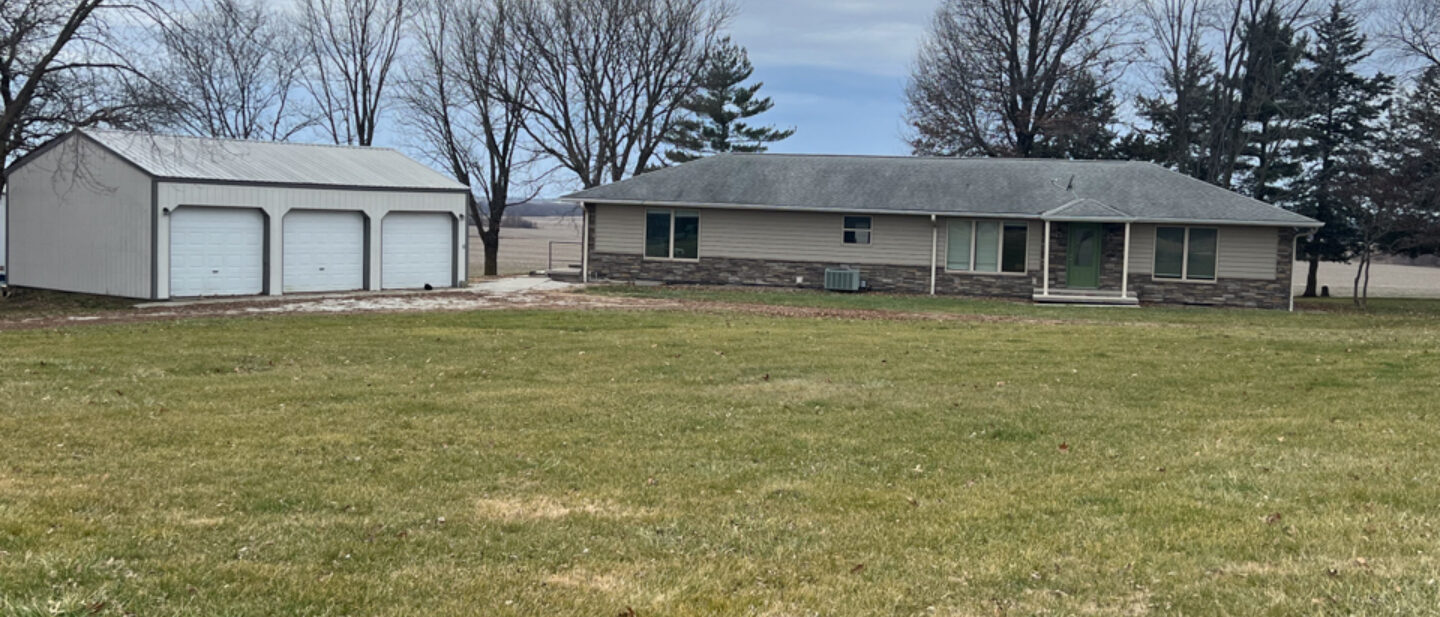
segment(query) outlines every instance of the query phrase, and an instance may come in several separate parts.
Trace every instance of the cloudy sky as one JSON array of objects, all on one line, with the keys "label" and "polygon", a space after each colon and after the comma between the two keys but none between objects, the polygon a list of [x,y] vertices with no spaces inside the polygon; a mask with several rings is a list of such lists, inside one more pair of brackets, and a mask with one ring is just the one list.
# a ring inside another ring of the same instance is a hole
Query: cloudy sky
[{"label": "cloudy sky", "polygon": [[903,139],[903,86],[911,62],[938,0],[737,0],[740,11],[731,29],[736,42],[748,48],[758,79],[766,84],[761,92],[775,99],[776,109],[760,117],[764,123],[797,128],[797,135],[773,147],[771,151],[858,154],[908,154]]}]

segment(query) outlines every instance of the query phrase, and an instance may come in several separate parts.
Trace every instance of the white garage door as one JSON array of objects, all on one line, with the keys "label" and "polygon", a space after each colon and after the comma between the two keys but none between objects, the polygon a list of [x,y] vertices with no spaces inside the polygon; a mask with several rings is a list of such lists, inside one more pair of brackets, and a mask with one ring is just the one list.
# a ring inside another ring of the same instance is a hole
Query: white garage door
[{"label": "white garage door", "polygon": [[381,267],[382,289],[416,289],[429,285],[435,288],[451,287],[453,282],[454,236],[452,215],[448,213],[391,213],[382,220],[382,260]]},{"label": "white garage door", "polygon": [[177,297],[228,295],[255,295],[263,292],[265,222],[262,212],[256,209],[181,207],[170,214],[170,295]]},{"label": "white garage door", "polygon": [[364,288],[365,228],[363,215],[357,212],[311,211],[292,211],[284,217],[283,240],[283,289],[284,293],[357,290]]}]

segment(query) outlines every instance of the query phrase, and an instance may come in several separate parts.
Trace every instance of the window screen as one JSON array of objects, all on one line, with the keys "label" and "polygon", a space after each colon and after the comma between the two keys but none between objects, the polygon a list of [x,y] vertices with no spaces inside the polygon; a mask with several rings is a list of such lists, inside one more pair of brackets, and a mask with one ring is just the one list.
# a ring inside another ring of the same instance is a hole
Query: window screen
[{"label": "window screen", "polygon": [[960,271],[970,270],[971,262],[971,243],[974,224],[970,221],[950,221],[947,228],[946,269]]},{"label": "window screen", "polygon": [[647,210],[646,217],[645,256],[657,258],[670,258],[670,238],[671,210]]},{"label": "window screen", "polygon": [[843,240],[845,244],[859,244],[868,245],[871,241],[871,228],[872,224],[871,217],[865,216],[846,216],[844,219],[844,229]]},{"label": "window screen", "polygon": [[1217,229],[1203,228],[1190,228],[1189,233],[1189,252],[1186,278],[1198,280],[1214,280],[1216,275]]},{"label": "window screen", "polygon": [[674,217],[673,252],[672,257],[676,259],[698,259],[699,227],[699,213],[694,211],[676,211]]},{"label": "window screen", "polygon": [[1183,278],[1185,228],[1173,227],[1158,227],[1157,231],[1155,251],[1154,276],[1158,278]]},{"label": "window screen", "polygon": [[992,221],[981,221],[975,223],[976,228],[975,241],[975,259],[974,270],[980,272],[998,272],[1000,232],[1000,223]]}]

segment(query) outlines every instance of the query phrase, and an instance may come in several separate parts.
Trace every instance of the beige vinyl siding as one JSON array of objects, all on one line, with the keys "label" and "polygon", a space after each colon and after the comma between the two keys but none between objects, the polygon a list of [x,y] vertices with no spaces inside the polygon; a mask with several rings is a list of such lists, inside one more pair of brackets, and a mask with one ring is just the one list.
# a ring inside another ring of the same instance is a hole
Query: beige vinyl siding
[{"label": "beige vinyl siding", "polygon": [[[634,206],[608,205],[596,205],[594,218],[595,252],[634,255],[642,254],[644,243],[645,208]],[[701,228],[702,240],[707,232],[705,217],[702,213]]]},{"label": "beige vinyl siding", "polygon": [[[1028,226],[1027,245],[1027,271],[1038,272],[1043,268],[1043,238],[1044,226],[1043,222],[1033,221],[1027,221]],[[985,220],[997,220],[995,219],[971,219],[959,217],[950,218],[942,217],[937,220],[939,225],[937,265],[942,272],[948,262],[948,230],[950,221]]]},{"label": "beige vinyl siding", "polygon": [[152,263],[151,259],[152,219],[150,178],[134,166],[83,137],[70,136],[16,170],[9,178],[10,254],[9,272],[11,285],[136,298],[151,298]]},{"label": "beige vinyl siding", "polygon": [[[717,257],[845,264],[930,265],[932,239],[930,221],[927,216],[863,215],[872,217],[872,240],[870,245],[844,244],[843,239],[843,214],[748,210],[700,209],[700,258]],[[596,237],[595,251],[605,253],[640,254],[643,249],[645,206],[597,205],[595,225]]]},{"label": "beige vinyl siding", "polygon": [[1218,278],[1241,279],[1274,280],[1277,276],[1277,257],[1279,237],[1277,229],[1261,227],[1225,227],[1220,230],[1218,241],[1217,270]]},{"label": "beige vinyl siding", "polygon": [[1156,225],[1144,224],[1134,224],[1131,230],[1130,273],[1150,275],[1153,271],[1156,230]]},{"label": "beige vinyl siding", "polygon": [[[1222,279],[1274,280],[1277,274],[1278,229],[1269,227],[1232,227],[1218,227],[1217,276]],[[1132,227],[1131,260],[1131,272],[1150,275],[1153,271],[1155,239],[1157,224],[1137,224]]]}]

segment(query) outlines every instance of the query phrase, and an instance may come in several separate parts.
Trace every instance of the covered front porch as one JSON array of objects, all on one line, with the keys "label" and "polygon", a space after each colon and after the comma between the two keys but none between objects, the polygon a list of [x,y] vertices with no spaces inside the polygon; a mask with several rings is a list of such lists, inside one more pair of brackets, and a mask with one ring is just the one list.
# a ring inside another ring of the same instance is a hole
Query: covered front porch
[{"label": "covered front porch", "polygon": [[1138,306],[1140,302],[1138,291],[1132,288],[1130,277],[1134,218],[1095,200],[1080,199],[1043,214],[1042,257],[1042,274],[1039,288],[1034,289],[1032,299],[1039,303],[1121,306]]}]

